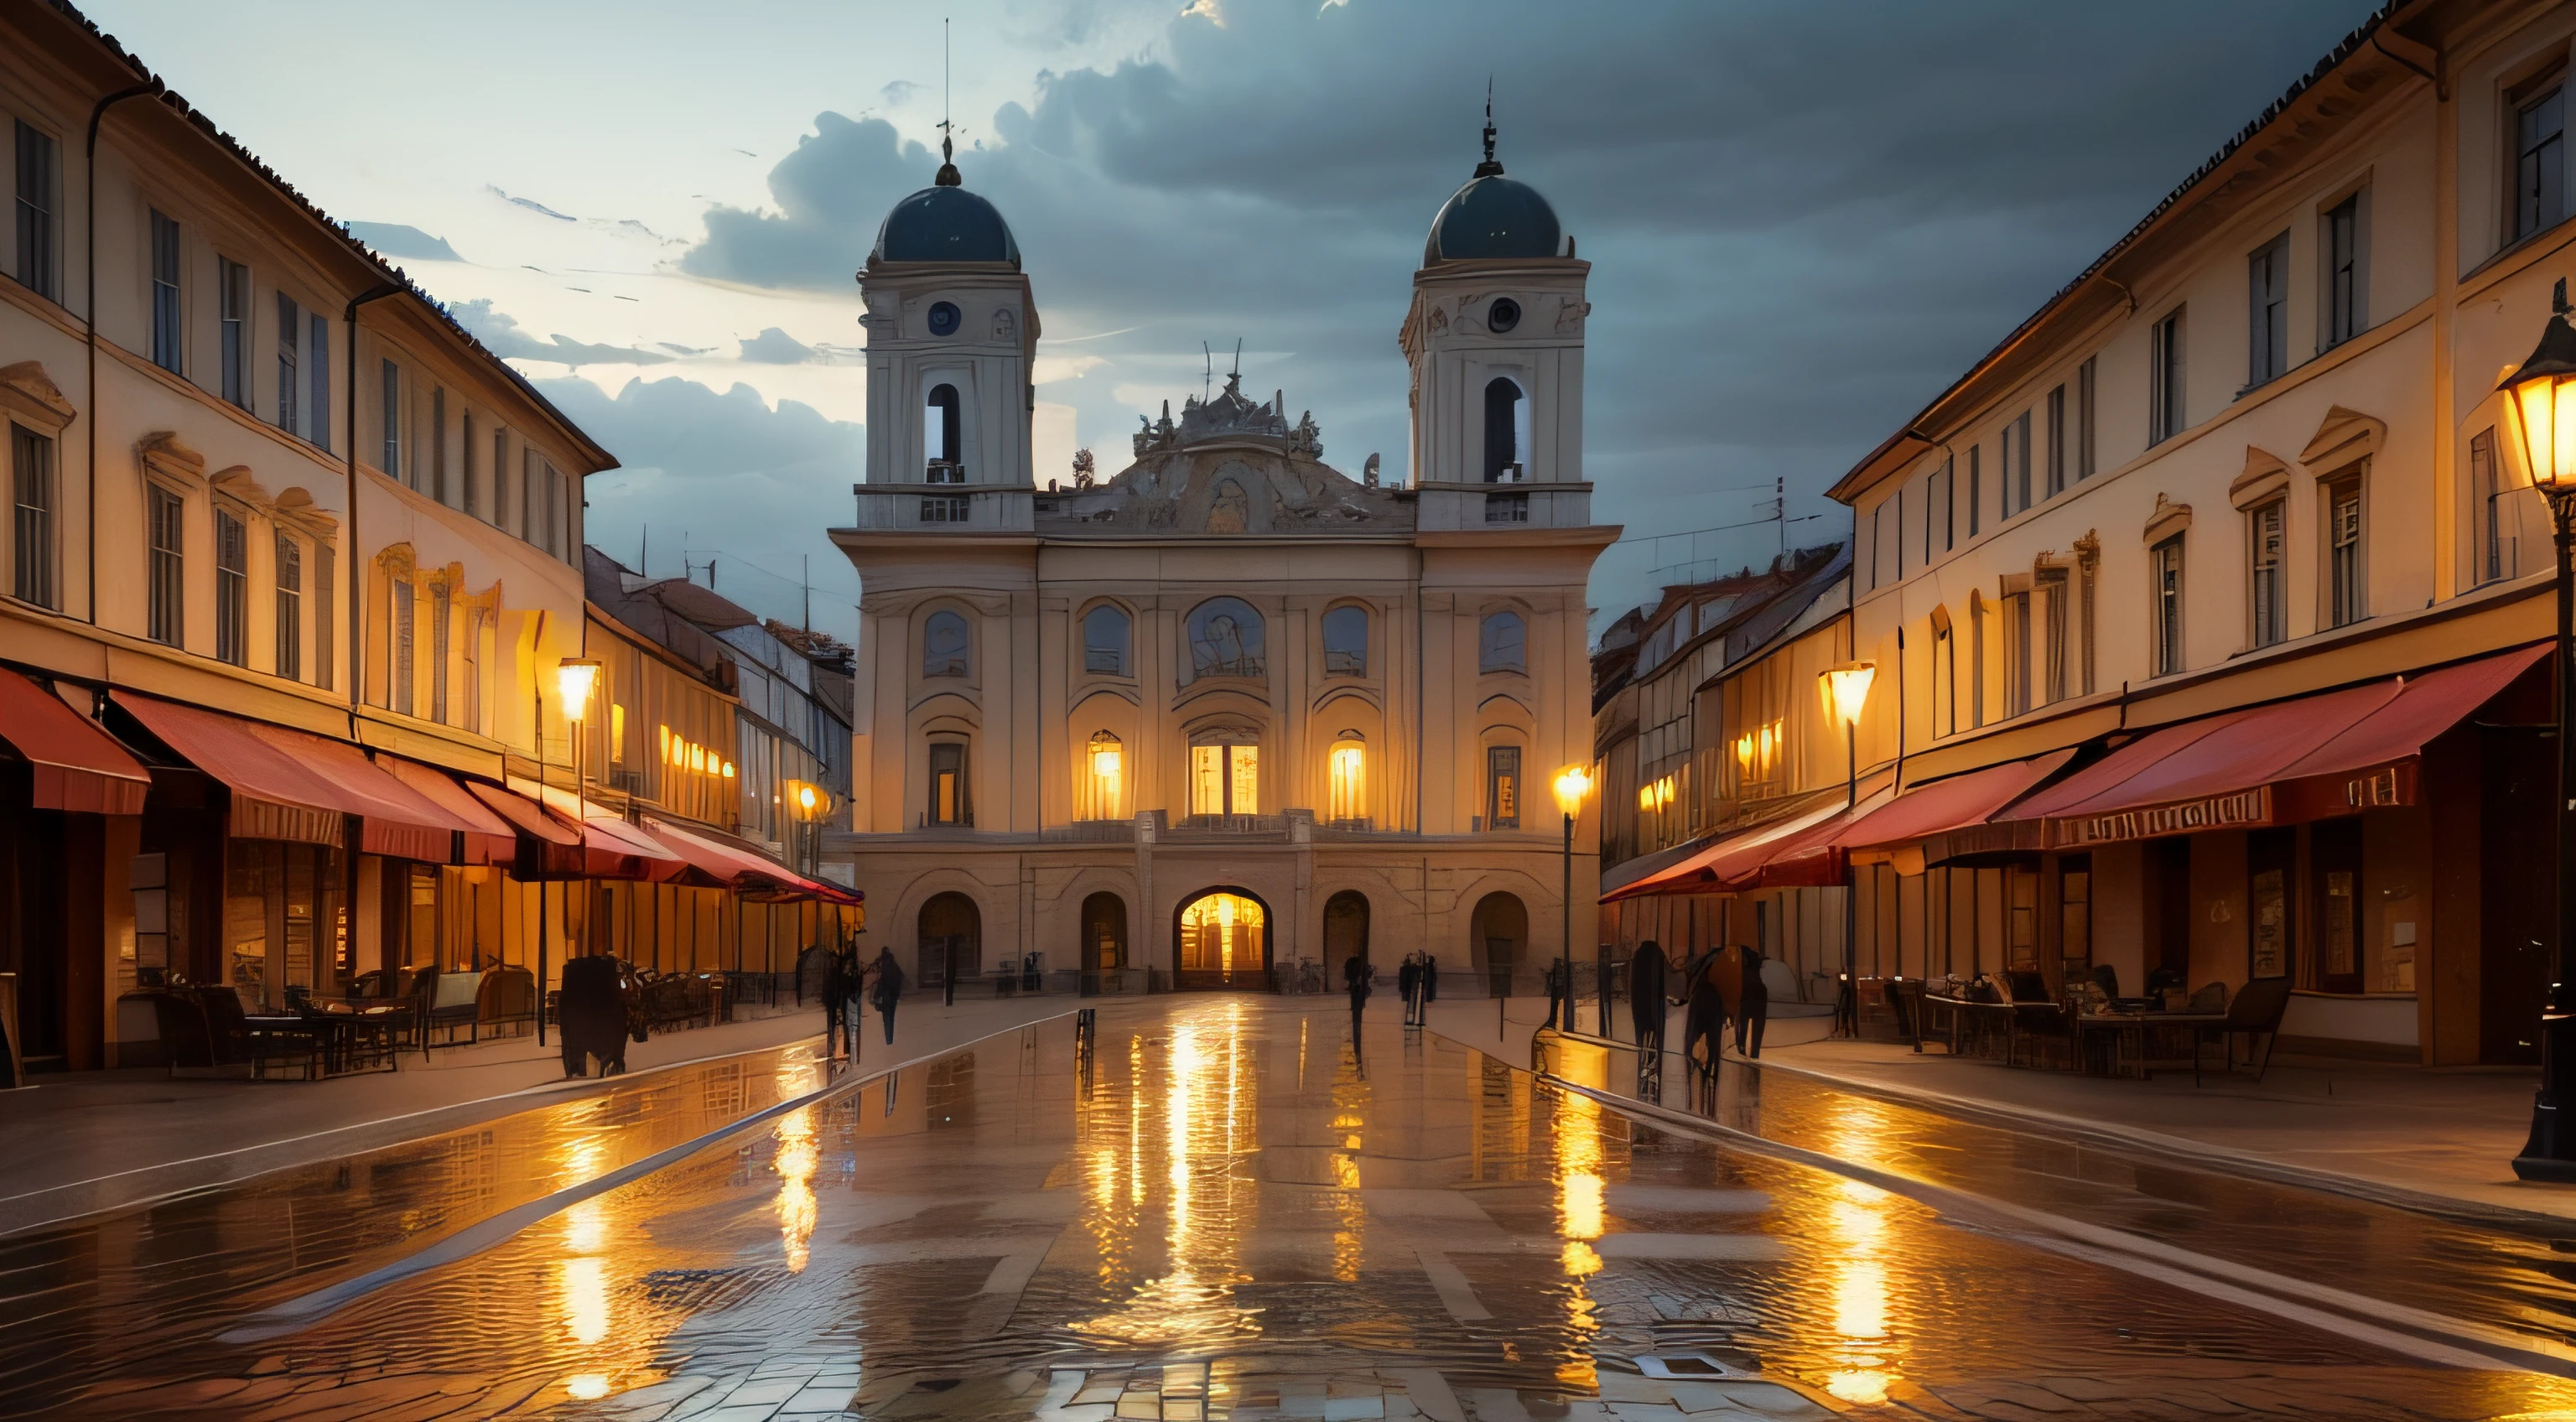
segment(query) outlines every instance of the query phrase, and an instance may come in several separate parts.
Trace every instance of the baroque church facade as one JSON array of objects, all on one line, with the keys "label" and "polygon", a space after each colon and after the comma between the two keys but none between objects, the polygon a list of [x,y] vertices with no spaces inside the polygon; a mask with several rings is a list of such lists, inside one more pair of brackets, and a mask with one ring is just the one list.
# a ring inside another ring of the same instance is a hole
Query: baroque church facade
[{"label": "baroque church facade", "polygon": [[[1453,992],[1512,977],[1526,993],[1565,940],[1564,835],[1552,781],[1592,759],[1585,593],[1592,562],[1620,530],[1592,523],[1580,452],[1586,264],[1544,198],[1495,163],[1489,126],[1485,160],[1435,217],[1398,336],[1412,377],[1411,482],[1381,482],[1374,455],[1356,480],[1327,464],[1315,419],[1244,395],[1238,372],[1218,395],[1144,421],[1122,473],[1042,488],[1032,464],[1030,368],[1041,323],[1015,238],[994,205],[964,188],[953,161],[888,215],[863,273],[870,420],[855,525],[831,531],[863,579],[851,823],[825,842],[868,896],[871,933],[927,985],[1026,966],[1093,972],[1112,990],[1271,985],[1361,954],[1384,972],[1414,950],[1437,955]],[[1574,837],[1571,929],[1589,957],[1598,874],[1588,814]]]}]

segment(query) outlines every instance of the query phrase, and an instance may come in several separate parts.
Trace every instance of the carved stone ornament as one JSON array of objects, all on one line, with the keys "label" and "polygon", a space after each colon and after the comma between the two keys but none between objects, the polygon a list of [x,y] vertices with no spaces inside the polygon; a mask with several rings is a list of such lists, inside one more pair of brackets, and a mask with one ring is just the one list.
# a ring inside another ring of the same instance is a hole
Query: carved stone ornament
[{"label": "carved stone ornament", "polygon": [[202,484],[206,477],[205,461],[203,455],[180,442],[178,435],[171,431],[160,431],[146,435],[137,445],[138,458],[147,472],[190,485]]},{"label": "carved stone ornament", "polygon": [[997,342],[1011,342],[1017,339],[1017,325],[1015,316],[1008,308],[995,311],[992,329],[993,339]]},{"label": "carved stone ornament", "polygon": [[2161,491],[2157,496],[2155,506],[2143,530],[2143,540],[2151,546],[2182,532],[2190,526],[2193,511],[2191,505],[2171,502]]},{"label": "carved stone ornament", "polygon": [[1555,331],[1562,334],[1581,335],[1583,324],[1592,309],[1590,303],[1577,301],[1569,297],[1561,297],[1554,323]]},{"label": "carved stone ornament", "polygon": [[2386,439],[2385,421],[2338,405],[2331,406],[2314,435],[2300,453],[2299,462],[2320,478],[2337,472],[2355,462],[2375,455]]},{"label": "carved stone ornament", "polygon": [[1435,305],[1432,309],[1427,323],[1428,331],[1435,336],[1445,334],[1448,328],[1448,320],[1445,310]]},{"label": "carved stone ornament", "polygon": [[2232,480],[2228,490],[2231,503],[2237,510],[2246,510],[2268,501],[2286,489],[2289,476],[2287,463],[2262,448],[2248,445],[2243,470]]},{"label": "carved stone ornament", "polygon": [[40,432],[58,435],[76,419],[77,410],[46,372],[41,362],[31,360],[0,367],[0,408]]}]

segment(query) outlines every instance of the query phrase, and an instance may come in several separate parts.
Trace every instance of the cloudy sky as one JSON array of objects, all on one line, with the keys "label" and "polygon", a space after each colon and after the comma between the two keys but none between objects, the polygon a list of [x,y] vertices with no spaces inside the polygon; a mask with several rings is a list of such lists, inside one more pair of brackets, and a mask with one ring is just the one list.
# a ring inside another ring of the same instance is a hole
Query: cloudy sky
[{"label": "cloudy sky", "polygon": [[810,562],[815,623],[848,633],[857,580],[820,531],[850,521],[865,419],[855,272],[890,204],[931,179],[944,95],[962,134],[959,167],[1013,224],[1041,310],[1039,479],[1061,476],[1077,442],[1120,469],[1137,415],[1199,388],[1203,346],[1242,347],[1246,388],[1315,412],[1329,462],[1353,473],[1372,450],[1403,468],[1406,377],[1395,337],[1430,216],[1471,170],[1490,75],[1507,170],[1546,192],[1593,265],[1586,424],[1596,516],[1632,530],[1595,574],[1596,623],[1652,593],[1659,570],[1767,557],[1784,530],[1765,522],[1773,480],[1786,480],[1789,543],[1838,537],[1845,521],[1820,491],[2121,233],[2368,13],[2366,0],[2158,0],[2157,4],[1692,0],[1616,7],[1513,0],[958,0],[954,4],[741,0],[717,10],[675,0],[449,0],[362,16],[349,0],[92,0],[89,10],[191,100],[438,295],[622,459],[624,470],[591,480],[593,541],[660,574],[714,559],[719,589],[774,615],[797,617]]}]

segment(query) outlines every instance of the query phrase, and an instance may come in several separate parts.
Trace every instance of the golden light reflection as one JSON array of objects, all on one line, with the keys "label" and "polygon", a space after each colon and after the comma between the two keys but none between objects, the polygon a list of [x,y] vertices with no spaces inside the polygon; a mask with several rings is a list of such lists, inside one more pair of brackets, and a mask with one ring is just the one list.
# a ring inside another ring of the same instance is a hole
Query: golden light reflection
[{"label": "golden light reflection", "polygon": [[1561,1263],[1570,1277],[1581,1278],[1599,1272],[1603,1266],[1601,1258],[1591,1246],[1581,1240],[1567,1240],[1561,1255]]},{"label": "golden light reflection", "polygon": [[606,1221],[600,1202],[594,1197],[571,1206],[564,1212],[565,1243],[567,1250],[577,1255],[596,1254],[604,1248]]},{"label": "golden light reflection", "polygon": [[[1831,1327],[1835,1337],[1826,1387],[1833,1397],[1860,1405],[1885,1402],[1890,1384],[1899,1376],[1890,1358],[1893,1279],[1882,1257],[1894,1196],[1860,1180],[1840,1180],[1823,1208],[1827,1292],[1832,1302]],[[1874,1137],[1866,1122],[1845,1123],[1852,1135]]]},{"label": "golden light reflection", "polygon": [[781,1118],[776,1129],[777,1143],[775,1165],[782,1182],[776,1208],[790,1273],[801,1273],[808,1263],[810,1240],[817,1224],[818,1204],[811,1183],[820,1159],[811,1107],[801,1107]]},{"label": "golden light reflection", "polygon": [[588,1401],[605,1397],[610,1389],[610,1380],[601,1375],[587,1374],[566,1379],[565,1389],[569,1397],[575,1400]]},{"label": "golden light reflection", "polygon": [[1581,1172],[1567,1175],[1562,1182],[1560,1192],[1561,1234],[1573,1240],[1591,1240],[1599,1238],[1604,1232],[1604,1208],[1605,1182],[1597,1173]]},{"label": "golden light reflection", "polygon": [[576,1257],[558,1263],[558,1282],[561,1298],[560,1305],[564,1330],[575,1342],[585,1346],[597,1344],[608,1335],[610,1314],[604,1261],[597,1257]]}]

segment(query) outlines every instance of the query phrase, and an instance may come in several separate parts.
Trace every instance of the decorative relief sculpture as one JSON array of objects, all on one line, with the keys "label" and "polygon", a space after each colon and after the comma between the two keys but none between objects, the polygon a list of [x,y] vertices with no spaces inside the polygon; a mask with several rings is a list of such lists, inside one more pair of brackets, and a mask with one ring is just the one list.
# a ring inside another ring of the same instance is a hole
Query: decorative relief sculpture
[{"label": "decorative relief sculpture", "polygon": [[1017,339],[1016,321],[1012,312],[1008,308],[996,310],[992,329],[993,339],[997,342],[1011,342]]},{"label": "decorative relief sculpture", "polygon": [[1554,329],[1559,333],[1577,335],[1582,333],[1583,324],[1591,309],[1590,303],[1561,297],[1559,309],[1554,322]]},{"label": "decorative relief sculpture", "polygon": [[1379,453],[1373,452],[1366,457],[1363,468],[1363,486],[1374,490],[1380,486],[1381,474],[1381,457]]}]

